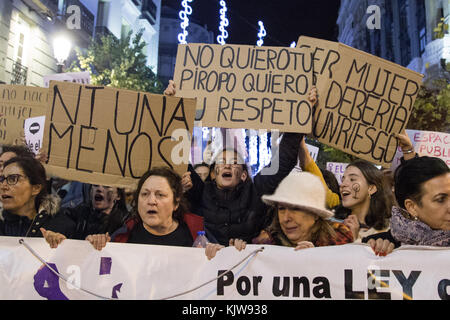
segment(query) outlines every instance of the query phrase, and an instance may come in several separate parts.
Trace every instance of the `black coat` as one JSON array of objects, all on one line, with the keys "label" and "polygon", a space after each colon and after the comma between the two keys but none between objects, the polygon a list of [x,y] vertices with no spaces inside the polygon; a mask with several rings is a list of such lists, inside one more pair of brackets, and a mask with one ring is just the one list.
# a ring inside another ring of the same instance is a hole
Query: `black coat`
[{"label": "black coat", "polygon": [[285,133],[279,147],[279,156],[276,152],[271,160],[279,159],[278,170],[273,174],[265,174],[264,169],[254,177],[253,181],[249,180],[240,184],[233,190],[222,190],[217,188],[215,181],[203,182],[191,166],[189,166],[193,187],[187,194],[191,207],[192,212],[204,217],[206,235],[210,242],[216,242],[227,246],[230,238],[238,238],[250,242],[272,218],[267,216],[268,207],[260,200],[263,194],[273,194],[280,182],[290,173],[297,163],[299,147],[303,134]]},{"label": "black coat", "polygon": [[28,217],[16,215],[5,210],[2,212],[4,221],[0,220],[0,236],[31,237],[43,237],[40,228],[64,234],[68,238],[72,237],[74,228],[74,223],[60,212],[54,214],[44,210],[40,211],[32,221]]},{"label": "black coat", "polygon": [[108,215],[92,208],[93,206],[83,203],[74,208],[66,208],[62,209],[63,213],[72,221],[74,227],[72,239],[84,240],[88,235],[95,234],[102,234],[108,232],[110,235],[122,226],[128,215],[127,211],[114,207],[110,214]]}]

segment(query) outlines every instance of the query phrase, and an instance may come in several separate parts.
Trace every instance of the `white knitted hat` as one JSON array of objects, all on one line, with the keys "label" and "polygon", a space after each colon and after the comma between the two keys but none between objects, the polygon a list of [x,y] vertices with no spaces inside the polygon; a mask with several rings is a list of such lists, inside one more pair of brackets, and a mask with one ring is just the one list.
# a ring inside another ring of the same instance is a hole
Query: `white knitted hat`
[{"label": "white knitted hat", "polygon": [[325,205],[326,201],[326,191],[320,179],[316,176],[308,172],[298,172],[292,171],[289,175],[282,180],[273,195],[263,195],[262,200],[267,204],[275,204],[282,203],[287,204],[317,215],[325,219],[328,219],[335,215],[334,213],[326,209]]}]

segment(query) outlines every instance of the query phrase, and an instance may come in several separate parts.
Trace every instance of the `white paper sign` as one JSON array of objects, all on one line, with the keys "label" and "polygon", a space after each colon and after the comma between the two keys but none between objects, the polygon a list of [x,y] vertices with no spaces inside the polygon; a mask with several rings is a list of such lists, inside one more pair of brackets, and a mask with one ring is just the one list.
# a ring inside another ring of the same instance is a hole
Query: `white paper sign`
[{"label": "white paper sign", "polygon": [[314,146],[312,145],[306,144],[307,147],[311,156],[315,162],[317,162],[317,158],[319,151],[319,147]]},{"label": "white paper sign", "polygon": [[83,72],[69,72],[46,75],[43,77],[44,81],[44,87],[48,88],[51,80],[59,81],[72,82],[78,83],[81,84],[90,84],[90,73],[87,71]]},{"label": "white paper sign", "polygon": [[[116,243],[108,243],[102,251],[96,251],[88,241],[65,240],[54,250],[41,238],[25,238],[25,243],[32,249],[33,253],[22,244],[17,237],[0,237],[0,300],[15,299],[58,299],[62,300],[85,299],[162,299],[170,297],[180,300],[266,300],[307,299],[311,300],[384,299],[398,300],[407,299],[450,299],[450,248],[440,248],[409,246],[402,247],[385,257],[376,256],[370,246],[362,244],[352,244],[313,248],[296,251],[292,248],[269,245],[249,245],[240,252],[233,247],[227,247],[219,251],[214,259],[208,261],[203,248],[192,248]],[[69,283],[61,279],[39,260],[38,256],[45,260],[51,268],[60,273]],[[230,273],[216,279],[220,275],[230,269]]]},{"label": "white paper sign", "polygon": [[[450,168],[450,133],[414,130],[407,129],[406,132],[412,143],[416,152],[421,156],[425,156],[441,158]],[[400,160],[403,155],[399,147],[392,163],[391,170],[395,170],[400,164]]]},{"label": "white paper sign", "polygon": [[45,116],[36,117],[25,119],[24,124],[24,130],[26,143],[30,150],[36,155],[38,154],[42,146],[43,137],[45,122]]},{"label": "white paper sign", "polygon": [[327,161],[326,168],[326,169],[332,172],[335,176],[338,181],[339,185],[341,183],[345,170],[348,165],[348,163],[328,162]]}]

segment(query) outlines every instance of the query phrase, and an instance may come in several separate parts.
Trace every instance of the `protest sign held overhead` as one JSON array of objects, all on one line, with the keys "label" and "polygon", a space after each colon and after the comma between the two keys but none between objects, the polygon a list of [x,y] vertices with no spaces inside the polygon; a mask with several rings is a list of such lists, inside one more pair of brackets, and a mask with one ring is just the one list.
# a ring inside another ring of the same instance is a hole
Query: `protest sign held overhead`
[{"label": "protest sign held overhead", "polygon": [[267,129],[276,129],[288,132],[300,132],[307,133],[311,132],[313,107],[308,97],[312,84],[312,62],[309,50],[294,48],[270,47],[261,47],[242,45],[187,44],[178,46],[177,58],[174,75],[174,79],[177,86],[177,96],[197,98],[197,108],[196,121],[201,121],[203,126],[230,128]]},{"label": "protest sign held overhead", "polygon": [[87,183],[117,186],[131,186],[150,168],[157,166],[170,166],[179,173],[185,172],[188,164],[190,145],[190,137],[192,133],[195,111],[195,99],[186,99],[99,86],[83,85],[66,82],[50,82],[50,102],[46,116],[44,139],[44,148],[48,156],[47,173],[71,180],[76,180]]},{"label": "protest sign held overhead", "polygon": [[45,116],[35,117],[26,119],[24,123],[24,131],[26,144],[31,151],[36,155],[38,155],[40,150],[42,147],[43,136],[45,123]]},{"label": "protest sign held overhead", "polygon": [[398,144],[394,134],[402,132],[406,127],[417,95],[421,84],[423,75],[391,62],[339,43],[300,36],[297,47],[311,49],[313,53],[314,78],[319,94],[319,102],[314,114],[314,121],[312,135],[321,142],[358,157],[383,166],[389,167],[394,158]]},{"label": "protest sign held overhead", "polygon": [[[415,151],[421,156],[425,156],[441,158],[450,168],[450,133],[415,130],[406,129],[406,133],[409,137],[411,141]],[[403,155],[399,147],[393,161],[391,169],[395,169],[400,164],[400,160]]]},{"label": "protest sign held overhead", "polygon": [[24,127],[24,122],[27,118],[45,115],[48,101],[48,89],[46,88],[16,85],[0,85],[0,145],[7,144],[13,144],[19,141]]}]

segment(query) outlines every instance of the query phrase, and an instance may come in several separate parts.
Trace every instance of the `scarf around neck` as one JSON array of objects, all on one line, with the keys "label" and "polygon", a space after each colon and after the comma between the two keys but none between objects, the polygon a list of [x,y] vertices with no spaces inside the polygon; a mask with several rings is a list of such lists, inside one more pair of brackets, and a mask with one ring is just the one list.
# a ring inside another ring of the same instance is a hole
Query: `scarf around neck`
[{"label": "scarf around neck", "polygon": [[431,228],[426,224],[419,220],[415,221],[404,217],[410,215],[408,212],[398,207],[392,207],[392,214],[390,228],[393,237],[405,245],[413,245],[436,246],[443,247],[450,246],[450,231],[440,230],[435,230]]}]

